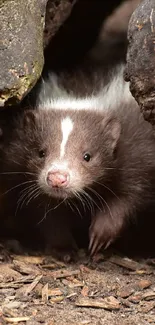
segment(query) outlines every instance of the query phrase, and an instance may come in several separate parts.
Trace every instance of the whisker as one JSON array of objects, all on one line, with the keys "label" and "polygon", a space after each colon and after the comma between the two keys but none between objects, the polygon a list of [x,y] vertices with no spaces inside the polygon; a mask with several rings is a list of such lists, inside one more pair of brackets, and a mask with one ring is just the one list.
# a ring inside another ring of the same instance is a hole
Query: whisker
[{"label": "whisker", "polygon": [[42,194],[42,192],[39,188],[38,190],[38,194],[37,192],[33,198],[34,201],[37,197],[40,197],[38,196]]},{"label": "whisker", "polygon": [[34,184],[32,184],[29,186],[28,186],[22,190],[20,192],[20,196],[21,194],[24,195],[27,190],[33,188],[35,185],[36,187],[36,182],[34,179],[33,183]]},{"label": "whisker", "polygon": [[20,207],[21,210],[22,208],[31,192],[31,189],[32,191],[35,187],[36,189],[36,184],[33,184],[31,185],[27,187],[25,187],[27,188],[21,191],[22,192],[24,193],[19,197],[17,204],[16,215]]},{"label": "whisker", "polygon": [[20,192],[20,196],[18,200],[19,202],[27,195],[30,190],[35,188],[36,187],[36,183],[34,180],[33,184],[32,184],[28,186],[22,190]]},{"label": "whisker", "polygon": [[[104,167],[104,170],[117,170],[126,171],[126,169],[125,168],[113,167]],[[131,170],[135,171],[139,170],[139,168],[131,167],[130,166],[128,170],[130,170],[133,171]],[[145,170],[142,166],[141,170]]]},{"label": "whisker", "polygon": [[32,181],[25,181],[27,182],[23,182],[11,188],[5,192],[1,194],[2,196],[7,194],[13,190],[23,185],[27,184],[31,182],[34,182]]},{"label": "whisker", "polygon": [[72,200],[71,203],[69,199],[68,198],[65,202],[68,206],[69,205],[70,208],[73,212],[74,214],[75,212],[71,204]]},{"label": "whisker", "polygon": [[39,224],[42,223],[45,218],[46,220],[47,210],[47,206],[49,206],[49,203],[47,203],[45,207],[45,212],[43,217],[37,224],[37,225],[41,225]]},{"label": "whisker", "polygon": [[13,172],[1,172],[0,175],[6,175],[19,174],[32,175],[36,175],[36,173],[27,172],[23,171],[19,172],[20,171],[16,172],[12,171]]},{"label": "whisker", "polygon": [[[102,197],[99,197],[99,195],[96,191],[89,187],[87,187],[88,190],[95,194],[95,195],[99,200],[102,204],[102,209],[101,209],[95,200],[91,197],[91,199],[94,204],[98,209],[98,210],[102,212],[102,210],[104,207],[103,208],[103,203],[104,201]],[[102,198],[102,202],[101,200]]]},{"label": "whisker", "polygon": [[[82,216],[80,211],[78,207],[74,202],[72,199],[72,204],[75,208],[78,213],[78,215],[82,218],[84,217]],[[74,211],[75,213],[75,210]]]},{"label": "whisker", "polygon": [[117,199],[121,201],[119,197],[117,196],[115,192],[110,189],[109,187],[102,183],[96,181],[94,182],[102,186],[110,191]]},{"label": "whisker", "polygon": [[33,189],[28,195],[30,198],[27,200],[26,205],[28,205],[29,204],[31,200],[35,199],[35,197],[37,197],[40,193],[41,195],[41,191],[40,188],[36,187],[38,188]]},{"label": "whisker", "polygon": [[90,209],[91,215],[95,214],[94,213],[94,207],[93,203],[94,203],[90,195],[84,190],[83,190],[81,194],[84,196],[87,203],[88,209]]},{"label": "whisker", "polygon": [[[108,209],[111,217],[113,220],[113,214],[112,216],[111,210],[108,204],[104,198],[99,195],[96,191],[90,188],[90,191],[91,189],[93,193],[97,195],[96,196],[99,198],[100,197],[103,201]],[[103,211],[101,210],[100,210],[101,212]]]},{"label": "whisker", "polygon": [[44,219],[46,219],[47,215],[52,211],[56,209],[64,202],[65,202],[66,198],[64,198],[60,203],[55,206],[51,208],[47,211],[45,212],[44,217],[36,224],[41,224],[39,223],[43,222]]},{"label": "whisker", "polygon": [[85,200],[83,200],[82,195],[81,196],[80,192],[75,191],[73,192],[75,196],[82,204],[84,211],[85,212],[86,211],[85,208]]}]

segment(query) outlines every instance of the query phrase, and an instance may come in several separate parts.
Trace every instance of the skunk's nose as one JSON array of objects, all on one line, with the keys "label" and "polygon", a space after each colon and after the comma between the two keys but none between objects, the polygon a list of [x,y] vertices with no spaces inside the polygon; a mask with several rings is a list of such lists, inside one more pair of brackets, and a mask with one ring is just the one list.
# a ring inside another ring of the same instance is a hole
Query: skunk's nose
[{"label": "skunk's nose", "polygon": [[69,181],[69,173],[62,171],[49,171],[47,175],[47,184],[51,187],[66,187],[68,185]]}]

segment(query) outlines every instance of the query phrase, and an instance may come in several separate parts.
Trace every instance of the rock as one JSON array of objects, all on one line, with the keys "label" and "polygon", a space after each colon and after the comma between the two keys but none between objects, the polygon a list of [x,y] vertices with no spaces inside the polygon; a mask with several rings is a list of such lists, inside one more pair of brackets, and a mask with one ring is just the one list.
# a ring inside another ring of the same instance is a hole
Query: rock
[{"label": "rock", "polygon": [[[44,57],[43,52],[44,48],[70,13],[72,8],[76,1],[68,0],[65,1],[61,0],[49,0],[48,5],[46,0],[30,0],[26,1],[20,0],[16,0],[12,1],[8,0],[0,0],[0,37],[1,41],[0,46],[0,60],[1,64],[0,81],[0,105],[1,107],[15,104],[21,101],[26,94],[31,90],[39,78],[41,74],[44,62]],[[46,25],[45,22],[46,4],[47,4]],[[43,33],[45,26],[45,32]]]},{"label": "rock", "polygon": [[[77,8],[68,25],[64,30],[68,30],[69,40],[67,42],[63,34],[61,40],[62,48],[66,47],[66,57],[70,51],[70,43],[74,50],[72,54],[76,56],[77,48],[81,47],[82,41],[85,45],[88,38],[88,47],[93,43],[100,25],[113,9],[124,0],[110,1],[105,5],[98,2],[96,5],[94,1],[70,0],[29,0],[25,1],[21,0],[0,0],[0,50],[0,60],[1,64],[0,81],[0,106],[2,107],[10,105],[14,106],[22,100],[25,96],[35,85],[41,74],[44,62],[44,49],[50,48],[45,53],[49,52],[49,62],[53,61],[51,54],[54,48],[48,47],[49,43],[53,43],[53,38],[70,14],[73,7],[77,1]],[[58,43],[56,40],[55,48],[59,48]],[[61,63],[61,57],[57,60]],[[96,27],[94,27],[94,20],[96,23]],[[90,25],[93,28],[90,30]],[[97,11],[98,16],[95,15]]]},{"label": "rock", "polygon": [[128,32],[128,36],[129,44],[127,56],[127,65],[125,75],[125,79],[130,82],[130,89],[133,95],[137,101],[143,114],[145,119],[153,125],[155,125],[155,64],[155,57],[154,53],[155,43],[155,0],[143,0],[137,8],[132,15],[129,23]]},{"label": "rock", "polygon": [[46,47],[49,43],[53,36],[55,35],[59,28],[70,14],[73,7],[77,0],[64,0],[66,1],[60,0],[48,0],[46,12],[45,24],[44,37],[44,47]]},{"label": "rock", "polygon": [[21,0],[16,0],[12,1],[8,0],[0,0],[0,20],[1,24],[0,29],[1,34],[0,39],[1,39],[0,50],[1,73],[0,82],[0,106],[4,106],[10,104],[18,103],[22,98],[35,84],[41,73],[43,65],[43,35],[44,19],[47,0],[29,0],[25,1]]}]

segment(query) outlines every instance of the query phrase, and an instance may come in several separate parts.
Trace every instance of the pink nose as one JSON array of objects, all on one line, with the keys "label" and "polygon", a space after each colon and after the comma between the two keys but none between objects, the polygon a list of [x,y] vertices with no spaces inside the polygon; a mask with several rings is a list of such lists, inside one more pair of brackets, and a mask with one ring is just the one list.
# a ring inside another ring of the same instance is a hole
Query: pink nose
[{"label": "pink nose", "polygon": [[50,172],[52,171],[48,172],[47,178],[47,182],[50,187],[66,187],[68,185],[69,181],[69,174],[66,172],[58,171]]}]

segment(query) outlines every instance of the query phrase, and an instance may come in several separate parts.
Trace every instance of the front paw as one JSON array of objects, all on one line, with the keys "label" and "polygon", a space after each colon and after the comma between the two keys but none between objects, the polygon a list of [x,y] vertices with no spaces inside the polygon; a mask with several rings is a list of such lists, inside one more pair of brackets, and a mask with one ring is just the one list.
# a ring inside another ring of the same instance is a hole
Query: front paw
[{"label": "front paw", "polygon": [[95,218],[92,222],[89,231],[89,236],[90,240],[89,245],[89,251],[91,256],[95,255],[103,246],[105,250],[107,248],[110,246],[110,245],[115,239],[118,233],[110,217],[109,218],[102,215],[102,216]]}]

